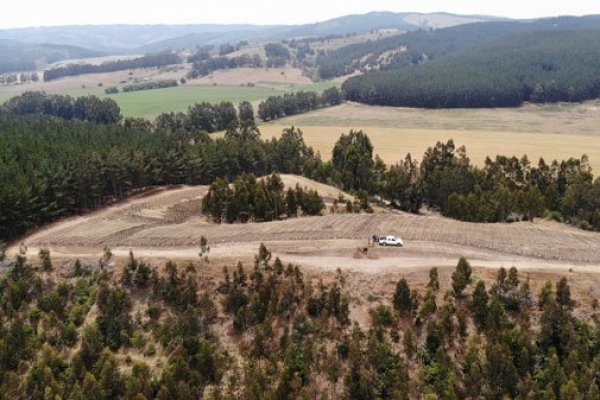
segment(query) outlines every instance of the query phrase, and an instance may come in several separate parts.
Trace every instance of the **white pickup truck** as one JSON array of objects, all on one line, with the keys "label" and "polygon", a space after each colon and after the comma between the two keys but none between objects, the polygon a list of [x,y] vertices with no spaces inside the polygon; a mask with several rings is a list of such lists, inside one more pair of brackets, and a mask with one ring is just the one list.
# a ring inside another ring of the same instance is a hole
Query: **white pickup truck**
[{"label": "white pickup truck", "polygon": [[397,238],[394,236],[383,236],[378,239],[379,246],[388,246],[403,247],[404,244],[402,240],[403,239]]}]

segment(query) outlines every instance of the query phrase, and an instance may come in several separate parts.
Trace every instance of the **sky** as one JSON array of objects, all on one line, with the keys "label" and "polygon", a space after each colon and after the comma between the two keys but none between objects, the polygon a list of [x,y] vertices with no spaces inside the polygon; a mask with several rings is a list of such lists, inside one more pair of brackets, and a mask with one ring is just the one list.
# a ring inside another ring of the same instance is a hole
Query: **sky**
[{"label": "sky", "polygon": [[569,15],[600,14],[600,0],[454,0],[450,2],[446,0],[422,0],[414,1],[392,0],[238,0],[219,0],[215,1],[197,0],[54,0],[0,0],[3,3],[0,8],[0,29],[19,27],[124,23],[132,24],[239,23],[264,24],[298,24],[321,21],[339,16],[376,11],[413,12],[433,12],[442,11],[463,14],[478,14],[493,15],[517,18],[531,18],[548,16]]}]

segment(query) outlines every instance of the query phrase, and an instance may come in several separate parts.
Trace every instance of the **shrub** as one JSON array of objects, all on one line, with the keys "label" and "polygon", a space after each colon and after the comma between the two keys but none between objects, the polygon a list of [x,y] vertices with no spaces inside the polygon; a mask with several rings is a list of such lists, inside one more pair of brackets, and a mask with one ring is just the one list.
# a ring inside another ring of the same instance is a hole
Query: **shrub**
[{"label": "shrub", "polygon": [[600,209],[596,209],[592,217],[592,225],[595,230],[600,231]]},{"label": "shrub", "polygon": [[162,88],[175,87],[179,85],[176,79],[172,79],[170,80],[163,80],[150,82],[136,83],[131,84],[127,85],[122,88],[123,92],[139,91],[146,90],[158,89]]},{"label": "shrub", "polygon": [[546,219],[548,220],[555,221],[560,223],[564,222],[564,218],[562,214],[559,212],[557,211],[547,212]]},{"label": "shrub", "polygon": [[156,349],[155,345],[151,343],[146,348],[144,354],[144,356],[149,357],[151,357],[155,355],[156,353]]},{"label": "shrub", "polygon": [[374,324],[384,326],[391,326],[393,323],[393,315],[390,307],[380,304],[376,309],[373,316]]}]

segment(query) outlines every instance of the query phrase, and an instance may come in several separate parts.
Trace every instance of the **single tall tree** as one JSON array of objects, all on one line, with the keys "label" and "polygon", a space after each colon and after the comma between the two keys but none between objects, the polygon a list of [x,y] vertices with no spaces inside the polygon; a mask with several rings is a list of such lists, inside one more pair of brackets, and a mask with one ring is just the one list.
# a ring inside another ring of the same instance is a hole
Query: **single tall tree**
[{"label": "single tall tree", "polygon": [[43,271],[47,272],[52,271],[53,268],[51,258],[50,252],[48,248],[45,247],[40,249],[38,255],[41,262]]},{"label": "single tall tree", "polygon": [[477,327],[481,332],[485,327],[488,311],[488,305],[489,297],[486,289],[485,284],[482,280],[479,280],[476,285],[472,298],[472,309],[474,321]]},{"label": "single tall tree", "polygon": [[458,263],[455,271],[452,275],[452,284],[453,290],[455,297],[463,297],[463,292],[466,287],[471,281],[472,268],[467,260],[463,257],[461,257]]},{"label": "single tall tree", "polygon": [[427,287],[435,292],[439,291],[440,287],[438,269],[434,267],[430,270],[429,275],[429,281]]},{"label": "single tall tree", "polygon": [[208,266],[209,262],[209,258],[210,248],[208,241],[208,240],[205,236],[201,236],[200,241],[200,248],[199,255],[200,259],[201,277],[202,279],[205,265],[205,262]]},{"label": "single tall tree", "polygon": [[413,307],[410,288],[406,280],[407,279],[402,278],[397,284],[395,292],[393,298],[393,302],[394,308],[398,311],[402,313],[406,313],[411,311]]},{"label": "single tall tree", "polygon": [[564,307],[569,308],[573,307],[573,301],[571,298],[570,287],[566,278],[564,276],[556,285],[556,299],[557,303]]}]

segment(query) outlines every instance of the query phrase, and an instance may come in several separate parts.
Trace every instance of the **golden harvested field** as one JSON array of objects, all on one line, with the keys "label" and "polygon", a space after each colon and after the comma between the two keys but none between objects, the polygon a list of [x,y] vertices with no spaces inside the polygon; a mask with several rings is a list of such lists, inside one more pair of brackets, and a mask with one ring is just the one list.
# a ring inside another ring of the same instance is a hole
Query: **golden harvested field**
[{"label": "golden harvested field", "polygon": [[[200,201],[207,191],[206,186],[164,188],[84,216],[71,218],[47,227],[23,240],[31,251],[47,245],[57,257],[94,257],[107,244],[117,256],[125,256],[131,248],[138,256],[181,259],[195,259],[201,235],[208,237],[212,246],[211,257],[229,259],[252,257],[259,243],[263,242],[287,260],[318,269],[357,268],[369,267],[373,271],[385,271],[403,268],[453,265],[461,255],[465,255],[478,266],[496,268],[502,265],[548,270],[600,266],[600,235],[546,222],[507,224],[475,224],[459,222],[436,216],[420,216],[390,211],[369,215],[330,214],[319,217],[307,217],[267,223],[233,224],[210,224],[200,213]],[[402,237],[407,247],[400,249],[377,248],[370,251],[368,257],[362,257],[355,249],[367,245],[368,238],[374,234],[392,234]],[[284,181],[289,187],[298,183],[302,186],[316,188],[325,198],[337,197],[338,190],[300,177],[284,176]]]},{"label": "golden harvested field", "polygon": [[587,154],[595,171],[600,171],[600,102],[594,101],[581,104],[569,105],[563,104],[542,106],[528,105],[516,109],[430,110],[367,106],[350,103],[265,124],[260,127],[263,137],[278,136],[283,128],[293,125],[302,129],[306,142],[320,152],[325,159],[329,158],[334,144],[341,134],[353,129],[361,129],[368,133],[378,154],[388,163],[394,163],[402,159],[409,152],[415,157],[420,158],[425,150],[437,142],[452,139],[459,145],[466,145],[469,156],[474,163],[481,165],[488,155],[493,156],[500,154],[521,156],[525,153],[534,163],[542,156],[546,161],[576,157]]}]

